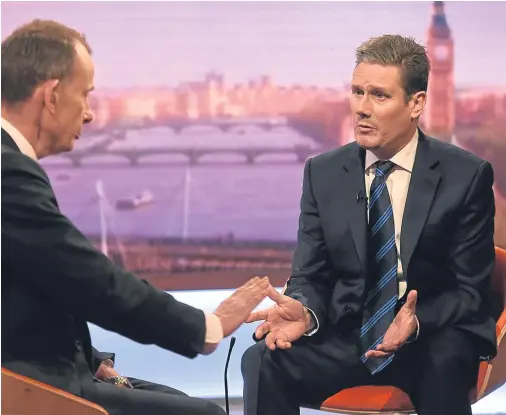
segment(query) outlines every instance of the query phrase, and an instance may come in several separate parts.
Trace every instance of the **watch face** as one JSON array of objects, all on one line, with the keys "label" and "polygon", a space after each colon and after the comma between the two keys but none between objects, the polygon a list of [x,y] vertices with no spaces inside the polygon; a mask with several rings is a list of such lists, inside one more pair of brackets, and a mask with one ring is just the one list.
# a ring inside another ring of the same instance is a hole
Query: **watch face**
[{"label": "watch face", "polygon": [[447,59],[449,54],[449,51],[447,46],[443,45],[437,45],[435,49],[435,56],[437,60],[443,61]]}]

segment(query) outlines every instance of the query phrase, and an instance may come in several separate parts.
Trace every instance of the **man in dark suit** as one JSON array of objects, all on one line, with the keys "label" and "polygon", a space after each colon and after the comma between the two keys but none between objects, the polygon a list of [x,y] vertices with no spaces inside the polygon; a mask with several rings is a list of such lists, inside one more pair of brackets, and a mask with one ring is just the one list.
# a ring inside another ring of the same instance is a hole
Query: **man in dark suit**
[{"label": "man in dark suit", "polygon": [[311,158],[305,165],[297,246],[285,292],[274,297],[276,304],[270,309],[253,313],[248,321],[265,320],[255,331],[256,339],[266,338],[245,352],[242,363],[246,415],[297,414],[301,405],[318,406],[327,398],[345,388],[362,385],[395,385],[408,393],[419,415],[470,415],[469,391],[475,383],[480,359],[488,359],[496,354],[495,323],[488,305],[490,278],[495,262],[493,234],[494,220],[493,169],[489,163],[457,147],[426,136],[417,126],[425,104],[430,64],[424,48],[409,38],[386,35],[368,41],[358,48],[350,99],[356,142]]},{"label": "man in dark suit", "polygon": [[266,295],[270,286],[267,278],[254,278],[241,287],[212,313],[207,313],[177,301],[171,296],[117,267],[91,244],[60,211],[48,177],[38,162],[40,158],[72,149],[74,141],[79,138],[84,124],[93,119],[87,98],[93,87],[94,70],[90,47],[82,35],[56,22],[36,20],[16,30],[3,41],[1,55],[2,97],[2,307],[1,318],[3,367],[78,395],[104,406],[112,414],[223,414],[222,408],[212,403],[180,395],[159,394],[143,389],[120,388],[110,384],[93,382],[94,369],[91,343],[87,321],[145,344],[153,344],[190,358],[213,352],[222,339],[235,331]]}]

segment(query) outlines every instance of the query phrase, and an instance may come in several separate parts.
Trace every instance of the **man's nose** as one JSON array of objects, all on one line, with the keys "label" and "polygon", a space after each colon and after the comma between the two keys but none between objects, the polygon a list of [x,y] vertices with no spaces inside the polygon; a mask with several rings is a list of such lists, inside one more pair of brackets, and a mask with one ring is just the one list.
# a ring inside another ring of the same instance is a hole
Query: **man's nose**
[{"label": "man's nose", "polygon": [[86,111],[83,118],[83,124],[88,124],[92,122],[94,117],[94,115],[92,111]]},{"label": "man's nose", "polygon": [[363,97],[362,97],[357,104],[356,111],[357,115],[361,118],[367,118],[371,117],[372,113],[372,109],[370,104],[367,98]]}]

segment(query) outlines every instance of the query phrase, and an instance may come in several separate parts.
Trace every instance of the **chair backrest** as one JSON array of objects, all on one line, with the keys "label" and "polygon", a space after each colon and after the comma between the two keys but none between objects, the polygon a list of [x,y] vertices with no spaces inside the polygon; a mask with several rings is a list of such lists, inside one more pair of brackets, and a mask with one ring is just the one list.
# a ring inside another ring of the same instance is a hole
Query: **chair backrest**
[{"label": "chair backrest", "polygon": [[492,289],[495,294],[502,299],[503,304],[506,309],[506,250],[498,247],[495,248],[496,258],[496,262],[494,271],[492,277]]},{"label": "chair backrest", "polygon": [[76,396],[53,387],[17,374],[6,369],[2,368],[1,371],[1,415],[8,415],[109,415],[104,409],[97,405]]}]

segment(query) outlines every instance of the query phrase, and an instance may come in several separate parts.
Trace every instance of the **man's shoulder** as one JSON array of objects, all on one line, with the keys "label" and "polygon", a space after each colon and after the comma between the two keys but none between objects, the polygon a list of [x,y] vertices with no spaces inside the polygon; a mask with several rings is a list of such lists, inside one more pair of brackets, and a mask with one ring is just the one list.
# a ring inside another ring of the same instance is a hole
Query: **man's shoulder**
[{"label": "man's shoulder", "polygon": [[2,174],[9,171],[16,170],[24,170],[39,174],[45,175],[44,171],[38,162],[34,160],[28,156],[18,151],[14,150],[8,146],[2,144],[1,147],[1,164]]},{"label": "man's shoulder", "polygon": [[444,165],[448,165],[457,170],[466,170],[470,169],[475,170],[479,168],[483,164],[488,162],[475,154],[455,144],[445,142],[429,136],[424,136],[433,151],[436,153],[440,160]]},{"label": "man's shoulder", "polygon": [[[43,187],[47,186],[51,187],[49,178],[40,164],[28,156],[7,146],[3,145],[1,147],[1,167],[2,189],[5,190],[13,186],[17,186],[21,183],[26,183],[26,181],[34,181],[38,183]],[[8,184],[12,182],[12,186]]]},{"label": "man's shoulder", "polygon": [[328,150],[322,153],[315,156],[310,160],[312,165],[324,166],[329,164],[342,163],[346,162],[347,160],[358,152],[360,148],[356,142],[351,142],[340,147],[333,149]]}]

